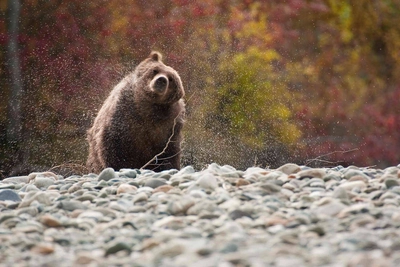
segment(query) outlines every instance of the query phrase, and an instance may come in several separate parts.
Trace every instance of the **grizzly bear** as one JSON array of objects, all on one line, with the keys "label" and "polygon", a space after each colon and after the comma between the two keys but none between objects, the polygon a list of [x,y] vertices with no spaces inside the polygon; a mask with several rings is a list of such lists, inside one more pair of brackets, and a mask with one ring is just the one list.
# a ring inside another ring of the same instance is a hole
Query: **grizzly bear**
[{"label": "grizzly bear", "polygon": [[108,166],[117,170],[124,168],[145,168],[160,171],[173,168],[180,169],[181,143],[182,137],[181,130],[184,124],[185,106],[183,99],[185,93],[180,77],[176,71],[162,62],[162,55],[157,52],[152,52],[149,57],[140,63],[133,72],[125,77],[111,92],[98,113],[93,125],[88,131],[87,138],[89,145],[89,153],[87,163],[89,170],[97,173]]}]

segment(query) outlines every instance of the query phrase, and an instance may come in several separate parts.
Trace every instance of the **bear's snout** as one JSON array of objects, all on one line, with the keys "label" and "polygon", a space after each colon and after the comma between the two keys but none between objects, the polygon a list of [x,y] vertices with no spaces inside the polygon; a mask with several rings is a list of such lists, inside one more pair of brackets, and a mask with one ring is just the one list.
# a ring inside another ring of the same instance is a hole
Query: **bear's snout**
[{"label": "bear's snout", "polygon": [[157,92],[159,93],[163,93],[168,87],[168,79],[165,75],[159,74],[161,75],[157,75],[153,80],[153,84],[152,88]]}]

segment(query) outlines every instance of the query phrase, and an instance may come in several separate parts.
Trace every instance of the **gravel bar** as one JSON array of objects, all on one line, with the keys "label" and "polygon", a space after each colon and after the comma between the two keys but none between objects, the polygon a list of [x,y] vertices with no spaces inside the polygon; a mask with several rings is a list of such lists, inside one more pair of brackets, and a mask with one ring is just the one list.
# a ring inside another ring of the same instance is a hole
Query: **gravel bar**
[{"label": "gravel bar", "polygon": [[400,165],[383,169],[355,167],[311,168],[289,163],[275,169],[252,167],[242,171],[228,165],[221,166],[213,162],[205,169],[197,172],[190,165],[180,170],[170,170],[157,173],[149,170],[128,169],[114,170],[108,167],[99,174],[76,175],[65,177],[50,172],[32,173],[27,176],[10,177],[0,181],[0,266],[186,266],[200,267],[215,266],[221,267],[244,266],[280,266],[284,267],[301,266],[400,266]]}]

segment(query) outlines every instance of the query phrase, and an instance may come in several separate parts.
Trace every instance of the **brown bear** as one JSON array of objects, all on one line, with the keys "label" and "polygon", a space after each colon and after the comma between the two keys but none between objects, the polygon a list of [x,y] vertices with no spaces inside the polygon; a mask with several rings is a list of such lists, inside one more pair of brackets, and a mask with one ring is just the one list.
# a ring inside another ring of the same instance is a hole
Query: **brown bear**
[{"label": "brown bear", "polygon": [[108,166],[117,170],[124,168],[145,168],[160,171],[173,168],[180,169],[181,142],[182,138],[181,131],[184,123],[185,109],[183,98],[185,93],[180,77],[176,71],[162,62],[162,55],[157,52],[152,52],[149,57],[140,63],[132,73],[128,75],[113,89],[103,105],[94,121],[92,128],[88,130],[89,153],[87,163],[89,170],[97,173]]}]

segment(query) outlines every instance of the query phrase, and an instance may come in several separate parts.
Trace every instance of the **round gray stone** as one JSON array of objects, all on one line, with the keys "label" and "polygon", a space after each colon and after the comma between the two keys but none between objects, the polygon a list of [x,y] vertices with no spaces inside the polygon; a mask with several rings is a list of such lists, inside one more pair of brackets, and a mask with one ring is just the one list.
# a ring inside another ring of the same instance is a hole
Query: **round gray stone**
[{"label": "round gray stone", "polygon": [[157,178],[151,178],[147,180],[144,184],[144,186],[150,187],[152,188],[156,188],[160,186],[168,184],[165,181],[165,180]]},{"label": "round gray stone", "polygon": [[395,186],[399,186],[399,181],[396,179],[387,179],[386,181],[385,179],[385,184],[388,189],[393,187]]},{"label": "round gray stone", "polygon": [[12,190],[8,189],[5,189],[0,191],[0,201],[3,200],[3,201],[6,200],[17,202],[21,202],[21,199],[17,193]]},{"label": "round gray stone", "polygon": [[116,172],[115,172],[113,168],[106,168],[100,173],[98,177],[98,181],[99,181],[103,180],[108,181],[115,178],[118,178],[118,176]]},{"label": "round gray stone", "polygon": [[68,201],[70,200],[63,200],[58,203],[58,208],[68,211],[72,211],[78,209],[86,210],[87,209],[86,205],[82,204],[82,202],[74,200]]},{"label": "round gray stone", "polygon": [[243,217],[247,217],[252,218],[251,214],[245,211],[239,210],[236,209],[229,213],[229,217],[233,220],[235,220]]}]

